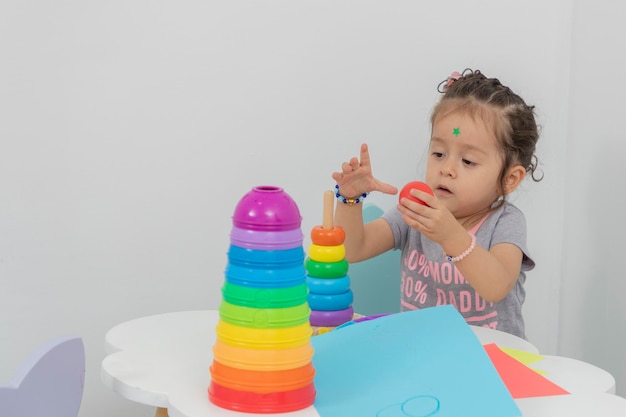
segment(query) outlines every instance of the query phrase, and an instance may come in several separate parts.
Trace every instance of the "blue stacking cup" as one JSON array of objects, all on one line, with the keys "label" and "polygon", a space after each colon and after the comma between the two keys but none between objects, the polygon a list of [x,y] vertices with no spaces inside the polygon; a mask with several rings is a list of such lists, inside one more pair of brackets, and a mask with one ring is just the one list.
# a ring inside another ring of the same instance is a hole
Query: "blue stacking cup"
[{"label": "blue stacking cup", "polygon": [[227,265],[225,272],[226,280],[232,284],[257,288],[280,288],[297,286],[306,282],[306,273],[303,265],[289,268],[252,268],[231,263]]},{"label": "blue stacking cup", "polygon": [[301,246],[295,248],[282,250],[259,250],[244,248],[230,244],[228,252],[228,259],[231,264],[244,265],[251,267],[278,268],[282,267],[287,268],[304,265],[305,252]]}]

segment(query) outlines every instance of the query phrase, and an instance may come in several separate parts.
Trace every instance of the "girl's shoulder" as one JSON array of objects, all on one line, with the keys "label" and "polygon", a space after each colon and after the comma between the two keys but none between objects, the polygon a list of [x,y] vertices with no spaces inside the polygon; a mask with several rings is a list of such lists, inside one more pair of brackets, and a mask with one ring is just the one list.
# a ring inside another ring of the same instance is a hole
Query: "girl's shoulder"
[{"label": "girl's shoulder", "polygon": [[504,202],[501,206],[491,213],[491,217],[501,218],[504,217],[509,217],[526,218],[523,212],[520,208],[513,204],[509,202]]},{"label": "girl's shoulder", "polygon": [[481,229],[493,232],[497,229],[501,229],[504,228],[510,230],[526,230],[526,221],[524,213],[518,207],[511,203],[505,202],[504,204],[489,214],[481,226]]}]

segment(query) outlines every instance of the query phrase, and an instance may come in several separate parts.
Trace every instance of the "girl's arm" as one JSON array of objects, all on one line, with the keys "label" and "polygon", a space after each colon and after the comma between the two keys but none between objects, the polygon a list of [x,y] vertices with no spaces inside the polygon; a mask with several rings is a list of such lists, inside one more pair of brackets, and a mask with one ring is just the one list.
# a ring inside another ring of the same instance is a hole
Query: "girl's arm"
[{"label": "girl's arm", "polygon": [[[473,250],[465,257],[454,264],[470,285],[486,300],[492,302],[498,302],[505,298],[515,285],[520,273],[523,254],[520,248],[510,243],[498,243],[488,250],[476,244]],[[471,245],[471,237],[463,228],[454,242],[442,244],[444,252],[454,256],[462,253]]]},{"label": "girl's arm", "polygon": [[474,260],[469,256],[455,264],[466,279],[476,290],[484,298],[489,301],[496,302],[500,301],[506,297],[515,285],[520,273],[523,254],[519,247],[509,243],[502,243],[494,245],[489,251],[481,247],[477,246],[475,250],[478,249],[474,255]]},{"label": "girl's arm", "polygon": [[394,240],[392,231],[387,222],[381,218],[376,219],[366,224],[363,223],[362,204],[358,204],[350,206],[338,202],[335,212],[335,224],[342,227],[346,234],[344,245],[346,252],[345,258],[350,263],[359,262],[381,254],[394,248]]}]

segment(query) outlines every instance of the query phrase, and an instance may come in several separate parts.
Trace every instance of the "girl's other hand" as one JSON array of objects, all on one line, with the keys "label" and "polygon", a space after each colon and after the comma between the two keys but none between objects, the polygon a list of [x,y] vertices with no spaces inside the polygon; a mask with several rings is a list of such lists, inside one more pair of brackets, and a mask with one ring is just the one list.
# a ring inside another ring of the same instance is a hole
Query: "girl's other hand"
[{"label": "girl's other hand", "polygon": [[341,195],[347,198],[358,196],[364,193],[368,193],[374,191],[379,191],[386,194],[397,194],[398,189],[390,184],[384,183],[376,179],[372,173],[371,162],[367,144],[361,145],[359,158],[355,157],[351,158],[349,162],[344,162],[341,167],[342,172],[332,172],[332,178],[337,182]]},{"label": "girl's other hand", "polygon": [[461,233],[467,234],[464,229],[450,211],[434,196],[426,192],[416,189],[412,189],[412,196],[422,201],[428,205],[424,205],[407,198],[402,199],[398,205],[398,209],[403,215],[404,221],[411,227],[422,233],[431,240],[441,244],[446,240]]}]

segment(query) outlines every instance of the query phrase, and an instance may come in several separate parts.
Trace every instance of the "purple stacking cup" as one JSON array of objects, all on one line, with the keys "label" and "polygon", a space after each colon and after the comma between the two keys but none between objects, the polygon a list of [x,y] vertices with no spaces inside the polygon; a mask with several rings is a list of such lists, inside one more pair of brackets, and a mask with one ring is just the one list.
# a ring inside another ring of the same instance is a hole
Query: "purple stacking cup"
[{"label": "purple stacking cup", "polygon": [[283,250],[290,249],[302,246],[303,239],[303,235],[300,228],[283,231],[263,231],[244,229],[234,226],[232,226],[230,237],[231,244],[239,247],[256,250]]},{"label": "purple stacking cup", "polygon": [[275,186],[257,186],[243,196],[238,203],[232,216],[233,224],[236,228],[260,231],[286,231],[300,228],[302,218],[295,202],[282,188]]}]

